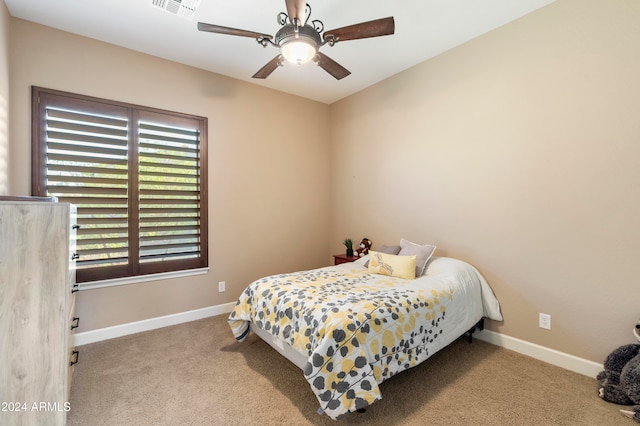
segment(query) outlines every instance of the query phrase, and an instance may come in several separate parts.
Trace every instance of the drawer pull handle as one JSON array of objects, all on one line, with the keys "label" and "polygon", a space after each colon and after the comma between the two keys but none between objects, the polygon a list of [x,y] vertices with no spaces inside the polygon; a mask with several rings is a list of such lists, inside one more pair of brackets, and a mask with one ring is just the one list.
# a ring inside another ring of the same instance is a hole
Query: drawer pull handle
[{"label": "drawer pull handle", "polygon": [[79,286],[78,284],[74,284],[72,288],[72,293],[78,292],[79,290]]},{"label": "drawer pull handle", "polygon": [[74,366],[73,365],[78,363],[79,356],[79,352],[75,350],[72,353],[72,359],[70,362],[70,366]]},{"label": "drawer pull handle", "polygon": [[79,327],[79,317],[74,317],[71,324],[71,330],[72,330]]},{"label": "drawer pull handle", "polygon": [[80,255],[78,253],[74,253],[71,258],[71,260],[76,260],[80,258]]},{"label": "drawer pull handle", "polygon": [[72,229],[76,230],[80,229],[80,225],[76,224],[75,223],[72,227]]}]

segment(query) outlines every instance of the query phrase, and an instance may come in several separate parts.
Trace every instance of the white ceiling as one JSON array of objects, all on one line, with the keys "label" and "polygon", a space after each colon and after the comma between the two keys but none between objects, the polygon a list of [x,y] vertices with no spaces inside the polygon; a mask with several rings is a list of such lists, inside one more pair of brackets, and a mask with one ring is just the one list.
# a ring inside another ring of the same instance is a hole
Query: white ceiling
[{"label": "white ceiling", "polygon": [[4,0],[12,16],[149,54],[314,100],[329,104],[369,86],[548,4],[555,0],[309,0],[312,10],[311,18],[323,21],[326,30],[390,16],[395,17],[395,35],[337,43],[333,48],[326,44],[320,50],[353,73],[339,82],[312,62],[301,66],[286,65],[277,69],[265,80],[251,79],[252,75],[279,52],[272,46],[264,48],[250,38],[201,32],[195,27],[198,21],[273,35],[280,27],[275,17],[286,9],[284,0],[203,0],[193,19],[188,20],[152,6],[152,0]]}]

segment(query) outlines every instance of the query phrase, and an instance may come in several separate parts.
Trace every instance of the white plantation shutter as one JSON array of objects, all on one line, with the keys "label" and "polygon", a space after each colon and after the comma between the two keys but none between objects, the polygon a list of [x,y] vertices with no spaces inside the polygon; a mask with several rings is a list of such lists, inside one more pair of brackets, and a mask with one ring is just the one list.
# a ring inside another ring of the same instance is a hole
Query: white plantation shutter
[{"label": "white plantation shutter", "polygon": [[79,256],[77,275],[78,282],[197,268],[207,266],[206,163],[206,118],[174,113],[43,89],[33,88],[33,171],[33,195],[58,197],[61,202],[69,202],[77,205],[79,226],[77,244]]}]

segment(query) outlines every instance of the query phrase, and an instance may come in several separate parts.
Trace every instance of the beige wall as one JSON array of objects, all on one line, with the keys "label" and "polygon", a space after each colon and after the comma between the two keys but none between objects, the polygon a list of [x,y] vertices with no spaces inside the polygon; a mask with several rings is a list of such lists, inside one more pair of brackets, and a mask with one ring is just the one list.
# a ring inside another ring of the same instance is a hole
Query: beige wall
[{"label": "beige wall", "polygon": [[[367,235],[376,245],[396,243],[401,237],[438,246],[437,255],[463,258],[478,267],[491,284],[503,306],[504,322],[489,325],[495,331],[600,363],[616,346],[634,341],[631,328],[640,317],[639,253],[640,219],[640,1],[559,0],[553,4],[333,105],[332,110],[332,139],[334,146],[332,243],[350,235],[355,240]],[[552,314],[552,331],[537,328],[539,312]]]},{"label": "beige wall", "polygon": [[[634,0],[562,0],[331,106],[323,105],[12,18],[10,35],[11,61],[0,51],[0,67],[10,65],[11,163],[9,194],[29,194],[29,86],[36,85],[208,116],[210,132],[210,272],[207,276],[80,292],[79,305],[84,331],[233,301],[249,280],[271,273],[326,265],[330,254],[343,251],[342,239],[370,237],[376,245],[395,242],[402,237],[439,246],[437,254],[461,258],[477,266],[489,280],[501,302],[505,321],[488,325],[495,331],[598,362],[617,345],[632,341],[630,328],[640,318],[637,249],[640,238],[640,119],[640,26],[640,4]],[[277,124],[286,112],[300,114],[299,124],[307,137],[302,144]],[[552,331],[537,328],[538,312],[552,314]],[[227,281],[228,292],[217,294],[217,281]],[[2,72],[0,68],[0,94],[5,95]]]},{"label": "beige wall", "polygon": [[[34,85],[204,116],[209,118],[209,229],[210,274],[191,278],[167,280],[79,292],[77,307],[83,331],[232,302],[250,281],[265,275],[284,271],[325,266],[328,262],[328,240],[330,172],[329,139],[329,106],[260,87],[13,18],[11,30],[12,55],[10,63],[11,81],[12,165],[12,195],[29,195],[30,189],[30,86]],[[227,292],[217,293],[218,281],[226,280]],[[282,126],[282,118],[294,114],[297,118]],[[304,139],[296,138],[296,134],[305,134]]]},{"label": "beige wall", "polygon": [[9,189],[9,115],[8,111],[9,95],[9,43],[10,35],[9,35],[11,19],[7,8],[4,2],[0,2],[0,195],[4,195],[8,193]]}]

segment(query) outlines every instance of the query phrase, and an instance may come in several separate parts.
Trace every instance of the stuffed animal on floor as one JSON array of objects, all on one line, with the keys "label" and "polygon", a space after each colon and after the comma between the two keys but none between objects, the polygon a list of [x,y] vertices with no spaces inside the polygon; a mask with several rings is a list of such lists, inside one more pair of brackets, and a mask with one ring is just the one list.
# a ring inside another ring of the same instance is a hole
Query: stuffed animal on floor
[{"label": "stuffed animal on floor", "polygon": [[367,255],[372,245],[372,242],[367,238],[363,238],[361,241],[357,250],[357,256],[360,257]]},{"label": "stuffed animal on floor", "polygon": [[[629,410],[620,410],[622,414],[640,423],[640,344],[628,344],[620,347],[607,356],[604,363],[604,370],[597,375],[597,379],[599,384],[599,396],[607,401],[619,404],[630,405],[635,405]],[[640,321],[636,325],[633,332],[636,338],[640,343]]]}]

